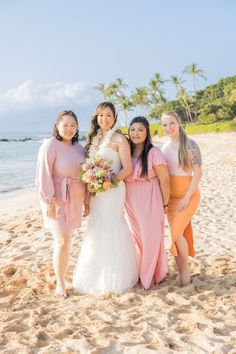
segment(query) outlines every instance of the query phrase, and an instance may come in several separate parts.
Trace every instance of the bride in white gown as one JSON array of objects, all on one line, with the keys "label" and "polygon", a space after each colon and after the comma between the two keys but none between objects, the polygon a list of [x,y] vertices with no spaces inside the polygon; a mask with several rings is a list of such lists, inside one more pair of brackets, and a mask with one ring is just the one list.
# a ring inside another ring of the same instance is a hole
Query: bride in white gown
[{"label": "bride in white gown", "polygon": [[121,134],[115,132],[114,125],[116,121],[116,115],[114,105],[108,102],[103,102],[97,108],[92,120],[91,129],[89,136],[89,143],[87,147],[90,157],[95,157],[97,153],[104,158],[112,161],[112,169],[116,174],[116,178],[120,181],[117,188],[113,188],[102,193],[91,199],[91,209],[88,223],[73,280],[74,289],[80,293],[97,294],[103,294],[111,292],[116,293],[122,293],[134,286],[138,280],[138,270],[136,250],[127,224],[124,218],[124,206],[126,190],[124,180],[131,172],[132,166],[129,146],[125,137]]}]

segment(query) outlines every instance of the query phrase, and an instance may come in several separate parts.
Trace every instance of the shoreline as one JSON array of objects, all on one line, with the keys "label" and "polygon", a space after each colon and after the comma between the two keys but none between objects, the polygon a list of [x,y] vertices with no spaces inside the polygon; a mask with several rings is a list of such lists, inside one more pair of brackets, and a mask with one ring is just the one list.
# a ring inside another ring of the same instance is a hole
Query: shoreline
[{"label": "shoreline", "polygon": [[[12,190],[5,192],[0,192],[0,201],[3,202],[8,199],[13,198],[25,193],[32,192],[34,191],[34,184],[32,184],[32,186],[17,188],[12,187],[14,188]],[[216,132],[211,133],[193,134],[187,136],[191,137],[193,140],[196,139],[200,142],[200,146],[202,142],[204,145],[204,142],[207,137],[211,139],[218,136],[217,135],[223,136],[227,139],[227,136],[236,138],[236,132],[231,131],[233,132],[220,133]],[[152,137],[153,144],[159,146],[161,145],[168,140],[168,136],[164,136],[158,137],[160,136],[156,135]],[[83,140],[78,143],[85,144],[85,140]]]},{"label": "shoreline", "polygon": [[30,189],[21,190],[21,192],[20,193],[12,194],[5,196],[5,198],[1,199],[0,208],[0,218],[3,217],[28,214],[31,209],[33,210],[37,209],[40,210],[40,208],[37,194],[35,190],[30,188]]},{"label": "shoreline", "polygon": [[[2,335],[0,339],[0,352],[4,354],[21,352],[27,354],[35,353],[46,354],[65,353],[150,354],[161,353],[165,354],[180,353],[225,353],[234,354],[236,346],[236,321],[235,317],[236,295],[236,245],[235,241],[236,225],[236,187],[235,183],[236,171],[236,132],[193,135],[191,136],[200,146],[203,157],[204,172],[201,184],[202,201],[199,209],[193,219],[193,224],[196,254],[195,258],[189,260],[193,281],[189,286],[181,287],[173,285],[176,274],[173,257],[169,253],[170,242],[169,229],[166,219],[165,224],[165,246],[168,256],[169,273],[162,283],[147,290],[142,289],[139,283],[129,291],[121,295],[108,294],[103,296],[97,296],[78,294],[74,292],[71,282],[87,223],[87,218],[83,219],[81,228],[74,232],[67,276],[68,288],[68,299],[62,301],[54,297],[55,285],[55,277],[52,264],[52,252],[53,240],[50,233],[43,228],[41,213],[36,194],[32,190],[0,203],[0,331]],[[163,141],[166,137],[157,139]]]}]

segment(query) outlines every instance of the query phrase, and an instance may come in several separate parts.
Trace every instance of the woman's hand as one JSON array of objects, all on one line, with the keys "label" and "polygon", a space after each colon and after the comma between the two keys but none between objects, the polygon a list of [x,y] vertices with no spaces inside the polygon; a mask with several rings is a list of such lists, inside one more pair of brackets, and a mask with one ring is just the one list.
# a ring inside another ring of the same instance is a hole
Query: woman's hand
[{"label": "woman's hand", "polygon": [[90,211],[90,205],[88,204],[84,204],[84,206],[83,217],[87,217],[89,215]]},{"label": "woman's hand", "polygon": [[56,217],[56,207],[54,202],[50,202],[47,206],[47,217],[51,219],[55,219]]},{"label": "woman's hand", "polygon": [[153,168],[158,179],[159,179],[161,192],[162,193],[163,203],[164,210],[165,214],[167,213],[169,196],[170,194],[170,178],[167,166],[165,165],[159,164],[161,165],[154,165]]},{"label": "woman's hand", "polygon": [[185,195],[181,200],[177,208],[178,213],[179,212],[183,212],[187,207],[189,203],[190,197],[187,196],[189,195]]}]

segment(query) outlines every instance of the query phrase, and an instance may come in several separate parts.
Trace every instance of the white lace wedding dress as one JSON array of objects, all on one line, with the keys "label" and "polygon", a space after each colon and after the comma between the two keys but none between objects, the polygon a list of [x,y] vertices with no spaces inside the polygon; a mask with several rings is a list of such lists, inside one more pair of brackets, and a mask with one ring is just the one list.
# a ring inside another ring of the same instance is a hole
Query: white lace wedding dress
[{"label": "white lace wedding dress", "polygon": [[[113,188],[105,192],[99,194],[95,197],[91,199],[91,210],[81,250],[73,279],[73,284],[74,288],[77,292],[91,294],[103,294],[111,292],[116,293],[122,293],[134,286],[138,280],[138,270],[136,250],[127,224],[124,218],[124,206],[126,190],[125,183],[121,180],[117,188]],[[121,168],[121,161],[118,153],[108,146],[111,135],[109,131],[105,140],[98,152],[103,158],[113,161],[112,166],[112,170],[118,173]]]}]

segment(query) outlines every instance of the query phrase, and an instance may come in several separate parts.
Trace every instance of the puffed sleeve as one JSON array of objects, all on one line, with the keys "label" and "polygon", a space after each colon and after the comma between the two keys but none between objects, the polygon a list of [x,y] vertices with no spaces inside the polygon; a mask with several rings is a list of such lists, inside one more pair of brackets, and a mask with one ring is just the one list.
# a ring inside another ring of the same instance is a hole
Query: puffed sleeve
[{"label": "puffed sleeve", "polygon": [[159,165],[167,165],[166,161],[163,155],[163,154],[159,148],[155,147],[153,147],[150,151],[149,156],[150,160],[150,167],[156,166]]},{"label": "puffed sleeve", "polygon": [[35,182],[37,191],[39,196],[45,203],[49,203],[51,201],[55,199],[55,194],[54,185],[53,181],[52,176],[53,165],[56,157],[56,153],[54,141],[53,139],[46,139],[43,143],[39,150],[38,157]]}]

